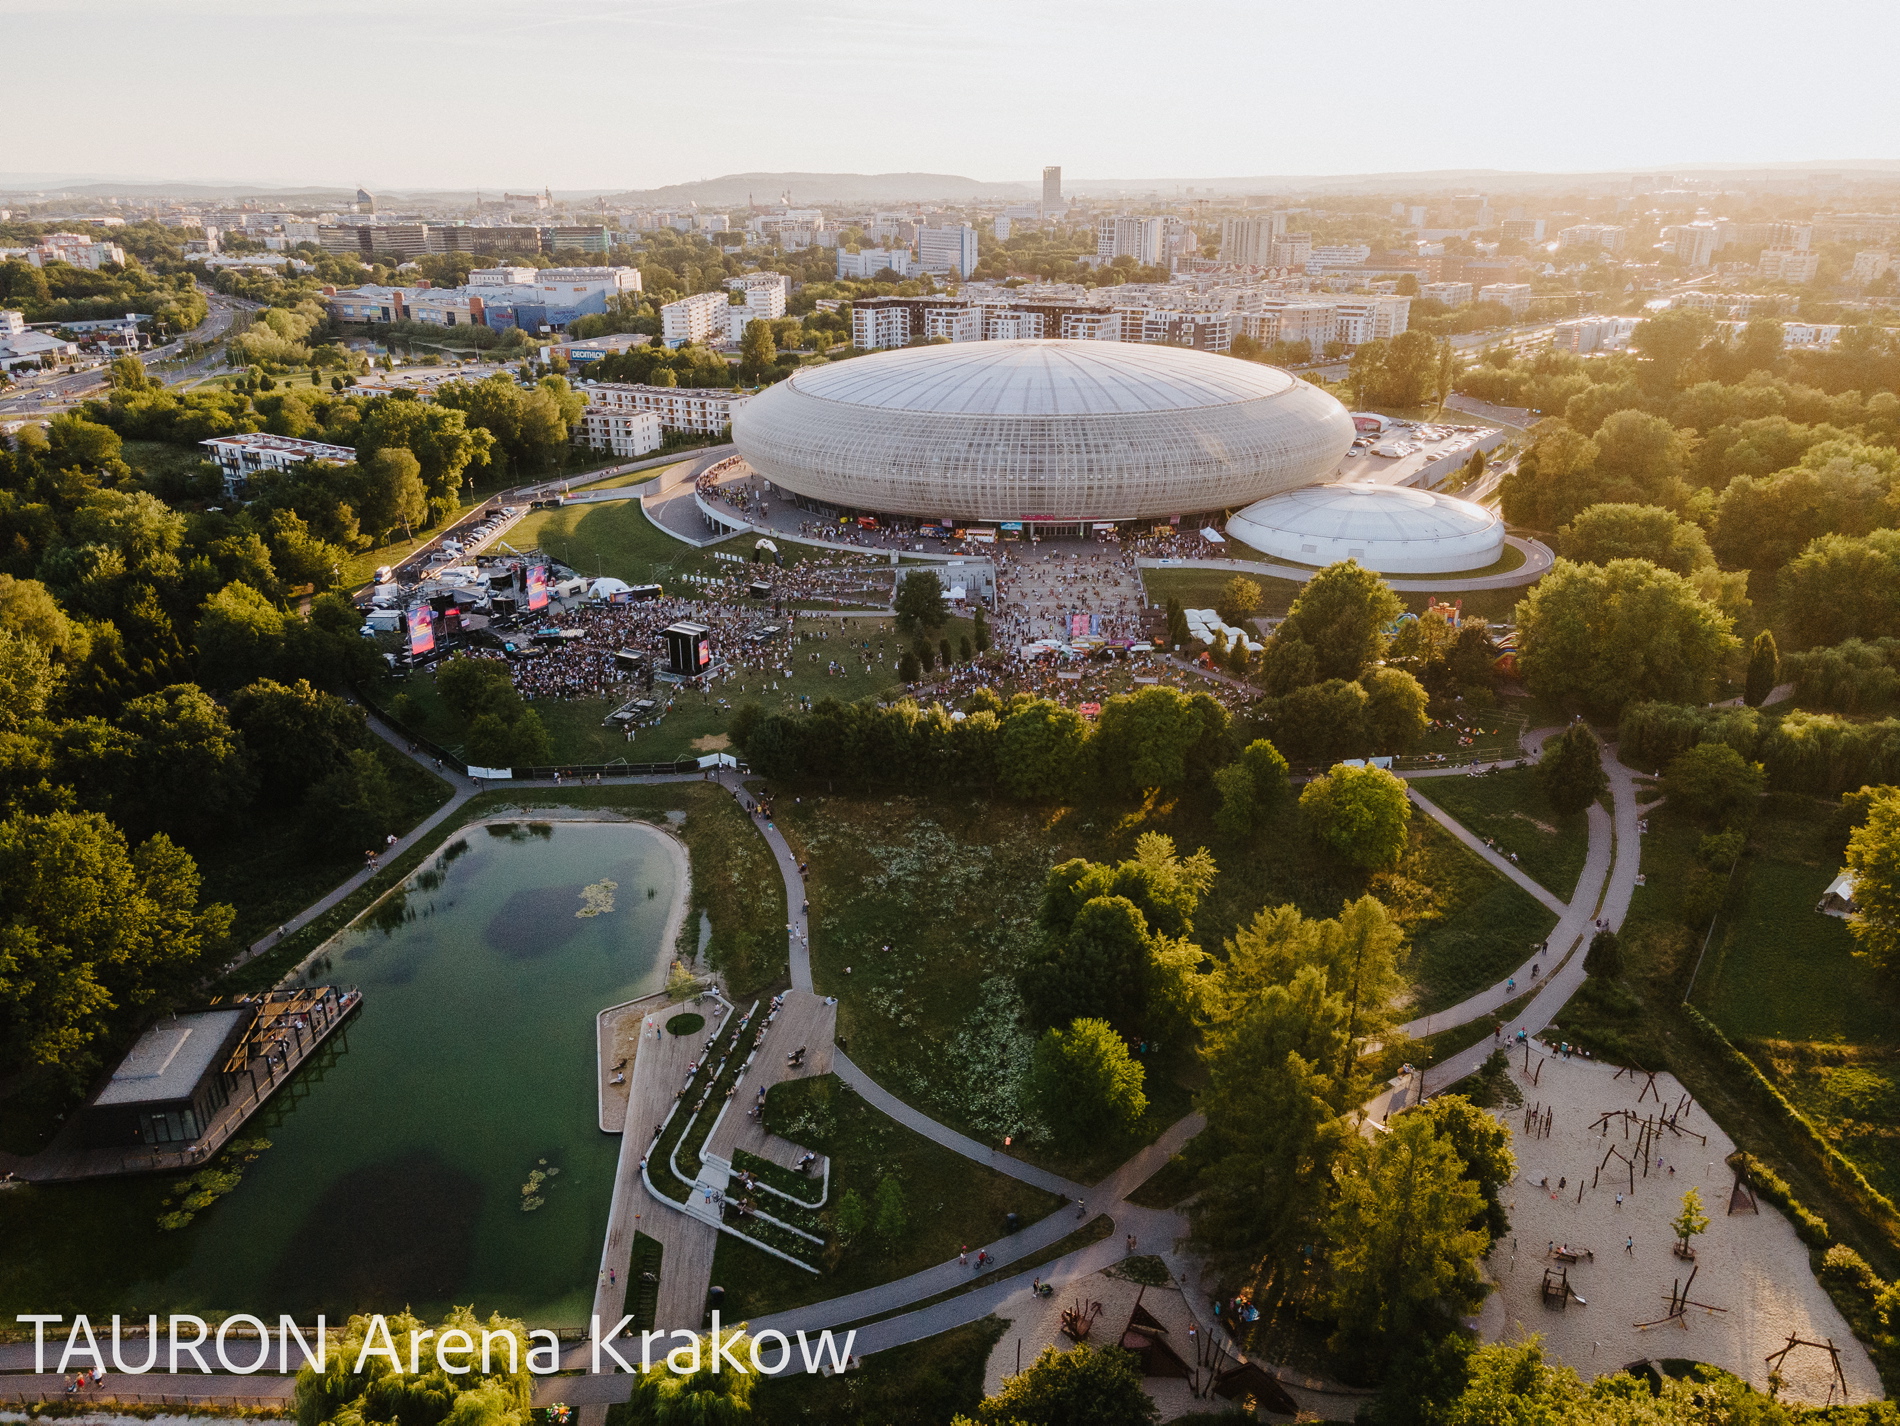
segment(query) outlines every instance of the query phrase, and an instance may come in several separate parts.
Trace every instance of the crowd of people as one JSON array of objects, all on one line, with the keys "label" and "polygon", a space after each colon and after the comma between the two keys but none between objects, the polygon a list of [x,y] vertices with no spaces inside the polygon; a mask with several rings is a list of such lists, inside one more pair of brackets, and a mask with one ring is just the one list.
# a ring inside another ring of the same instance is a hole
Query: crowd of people
[{"label": "crowd of people", "polygon": [[[535,643],[526,628],[512,635],[513,657],[492,646],[470,648],[467,656],[507,658],[514,685],[526,700],[626,699],[650,684],[615,656],[623,650],[644,653],[658,669],[666,665],[665,628],[684,619],[710,630],[715,666],[700,688],[729,707],[748,700],[807,709],[821,693],[811,676],[856,684],[848,698],[869,685],[893,690],[899,686],[905,654],[914,643],[883,620],[862,615],[889,610],[901,568],[880,558],[843,551],[800,551],[812,556],[782,565],[733,561],[721,579],[699,585],[698,598],[665,597],[630,603],[554,602],[544,624],[569,636]],[[1009,542],[983,552],[995,575],[990,654],[978,660],[967,636],[952,640],[950,659],[938,656],[914,690],[919,696],[959,704],[980,687],[1004,697],[1023,691],[1093,714],[1104,699],[1149,683],[1164,682],[1213,695],[1234,712],[1255,700],[1257,691],[1237,680],[1192,672],[1160,652],[1130,652],[1127,645],[1164,636],[1161,614],[1150,606],[1136,562],[1136,543],[1104,534],[1093,540]],[[1027,646],[1078,640],[1095,650],[1082,657]],[[1142,546],[1160,548],[1163,537],[1143,536]],[[770,587],[763,599],[752,592],[755,582]],[[971,579],[970,595],[980,597],[981,579]],[[827,602],[838,609],[789,608]]]}]

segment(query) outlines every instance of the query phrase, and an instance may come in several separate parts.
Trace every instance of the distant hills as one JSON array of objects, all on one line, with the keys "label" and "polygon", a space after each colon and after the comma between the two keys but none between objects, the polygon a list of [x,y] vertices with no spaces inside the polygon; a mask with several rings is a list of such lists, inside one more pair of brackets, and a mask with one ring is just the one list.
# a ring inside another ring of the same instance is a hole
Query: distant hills
[{"label": "distant hills", "polygon": [[754,173],[728,175],[651,189],[606,194],[609,201],[645,207],[698,203],[701,207],[728,208],[756,202],[762,205],[776,204],[782,194],[789,193],[794,207],[811,204],[869,204],[923,201],[967,202],[987,198],[1022,198],[1040,190],[1029,182],[989,182],[958,175],[915,172],[872,174],[838,173]]},{"label": "distant hills", "polygon": [[[1374,192],[1423,195],[1459,191],[1503,193],[1628,191],[1630,180],[1641,177],[1796,182],[1811,177],[1885,183],[1900,177],[1900,159],[1855,159],[1762,163],[1701,163],[1573,173],[1475,168],[1334,175],[1294,174],[1177,178],[1064,178],[1064,193],[1071,197],[1144,199],[1246,195],[1313,196]],[[554,197],[571,205],[601,201],[610,206],[688,206],[725,210],[753,204],[770,207],[788,193],[793,205],[867,206],[1033,199],[1040,191],[1035,180],[981,180],[962,175],[925,172],[876,173],[748,172],[642,189],[591,188],[555,190]],[[292,209],[337,208],[354,201],[355,187],[323,184],[283,185],[201,179],[168,181],[100,173],[0,172],[0,193],[55,193],[80,198],[129,197],[235,202],[246,198]],[[473,203],[473,189],[371,188],[390,207],[450,208]],[[534,192],[540,184],[518,181],[505,191]],[[503,184],[481,189],[484,200],[499,199]]]}]

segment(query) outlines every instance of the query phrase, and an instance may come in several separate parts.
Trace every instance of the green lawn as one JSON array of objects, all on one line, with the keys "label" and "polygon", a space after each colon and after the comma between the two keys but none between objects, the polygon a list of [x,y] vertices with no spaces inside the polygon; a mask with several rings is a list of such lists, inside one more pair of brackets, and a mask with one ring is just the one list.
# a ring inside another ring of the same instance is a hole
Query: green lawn
[{"label": "green lawn", "polygon": [[1842,919],[1817,913],[1814,904],[1842,867],[1843,836],[1835,823],[1836,803],[1778,794],[1754,830],[1749,849],[1736,873],[1734,894],[1696,984],[1696,1003],[1734,1039],[1812,1041],[1859,1045],[1900,1043],[1900,1027],[1892,997],[1866,962],[1853,956],[1854,941]]},{"label": "green lawn", "polygon": [[[1414,985],[1414,1015],[1447,1008],[1507,976],[1554,927],[1558,918],[1524,890],[1502,876],[1429,818],[1415,815],[1413,843],[1397,874],[1432,889],[1435,912],[1414,929],[1412,955],[1406,969]],[[1564,948],[1552,947],[1559,956]]]},{"label": "green lawn", "polygon": [[1489,839],[1505,854],[1515,853],[1522,870],[1562,899],[1571,899],[1588,851],[1588,819],[1585,813],[1563,816],[1550,807],[1532,768],[1472,776],[1411,778],[1410,788],[1436,805],[1478,836]]},{"label": "green lawn", "polygon": [[[1141,573],[1149,602],[1164,605],[1169,597],[1179,599],[1186,608],[1214,608],[1218,602],[1220,590],[1238,573],[1229,570],[1185,568],[1142,568]],[[1435,593],[1431,591],[1394,591],[1408,610],[1421,614],[1432,601],[1459,602],[1465,615],[1495,621],[1511,621],[1517,603],[1524,597],[1529,586],[1509,588]],[[1264,575],[1248,575],[1262,591],[1261,615],[1284,616],[1303,588],[1301,581]],[[1500,563],[1497,567],[1476,573],[1498,573],[1517,566]]]},{"label": "green lawn", "polygon": [[[975,1164],[888,1118],[829,1075],[780,1083],[768,1092],[765,1123],[775,1133],[831,1157],[831,1203],[821,1217],[828,1241],[822,1274],[813,1275],[721,1233],[712,1278],[727,1288],[726,1317],[738,1320],[854,1292],[954,1258],[962,1246],[986,1244],[1006,1232],[1006,1215],[1014,1211],[1025,1226],[1060,1208],[1062,1198]],[[851,1245],[836,1240],[835,1206],[848,1191],[871,1207],[884,1180],[894,1181],[905,1197],[904,1230],[887,1239],[868,1228]]]},{"label": "green lawn", "polygon": [[1778,794],[1767,799],[1696,984],[1695,1000],[1885,1194],[1900,1193],[1900,1014],[1893,990],[1853,953],[1855,944],[1844,921],[1813,909],[1822,891],[1841,868],[1843,839],[1835,802]]},{"label": "green lawn", "polygon": [[650,467],[576,485],[574,489],[591,491],[640,485],[658,479],[687,462],[682,461],[667,465]]},{"label": "green lawn", "polygon": [[[1263,908],[1294,903],[1307,915],[1332,916],[1367,889],[1368,879],[1323,855],[1301,829],[1290,799],[1260,832],[1238,845],[1215,836],[1205,807],[1188,797],[1143,809],[1093,806],[1054,809],[946,798],[824,796],[803,790],[800,801],[779,798],[777,823],[809,866],[813,965],[818,990],[840,996],[840,1031],[853,1058],[904,1100],[987,1143],[1015,1134],[1028,1156],[1082,1179],[1113,1165],[1126,1147],[1107,1145],[1078,1163],[1062,1160],[1037,1133],[1017,1094],[1034,1040],[1021,1026],[1015,976],[1036,944],[1036,912],[1047,868],[1072,856],[1115,862],[1129,855],[1140,832],[1166,831],[1183,851],[1209,847],[1222,870],[1196,916],[1196,939],[1213,953]],[[1549,912],[1422,816],[1409,854],[1397,875],[1374,888],[1421,914],[1408,967],[1420,1010],[1441,1008],[1506,975],[1555,922]],[[1188,1045],[1165,1045],[1149,1066],[1150,1134],[1182,1112],[1199,1070]]]},{"label": "green lawn", "polygon": [[141,470],[154,475],[181,474],[191,471],[210,454],[201,447],[177,445],[169,442],[140,440],[125,440],[122,444],[121,457],[135,470]]}]

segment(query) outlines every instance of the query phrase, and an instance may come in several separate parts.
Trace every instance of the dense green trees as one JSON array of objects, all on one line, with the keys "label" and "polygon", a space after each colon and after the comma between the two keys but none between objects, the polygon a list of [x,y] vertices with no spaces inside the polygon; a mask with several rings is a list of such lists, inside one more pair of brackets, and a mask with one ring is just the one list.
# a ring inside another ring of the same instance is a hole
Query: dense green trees
[{"label": "dense green trees", "polygon": [[1262,603],[1262,593],[1260,585],[1255,580],[1236,575],[1223,586],[1216,604],[1216,610],[1223,622],[1242,627],[1245,621],[1258,616]]},{"label": "dense green trees", "polygon": [[1748,707],[1761,707],[1776,686],[1780,670],[1780,665],[1777,646],[1772,631],[1762,630],[1754,638],[1745,677],[1743,701]]},{"label": "dense green trees", "polygon": [[348,753],[363,746],[368,735],[362,709],[301,679],[289,685],[263,679],[239,690],[230,703],[229,716],[254,761],[263,795],[277,801],[294,800],[340,767]]},{"label": "dense green trees", "polygon": [[1194,1014],[1192,976],[1205,957],[1190,939],[1193,913],[1215,877],[1215,863],[1204,850],[1182,858],[1166,835],[1146,833],[1137,839],[1136,855],[1113,867],[1075,858],[1052,869],[1045,882],[1040,918],[1043,941],[1018,978],[1029,1021],[1039,1029],[1067,1026],[1080,1019],[1101,1019],[1129,1038],[1185,1023]]},{"label": "dense green trees", "polygon": [[1538,780],[1552,809],[1569,816],[1584,811],[1608,789],[1608,777],[1601,762],[1601,746],[1591,728],[1578,720],[1546,744],[1537,766]]},{"label": "dense green trees", "polygon": [[1900,971],[1900,788],[1883,786],[1869,789],[1860,797],[1866,814],[1864,822],[1849,835],[1846,863],[1854,878],[1854,899],[1858,914],[1849,919],[1849,927],[1859,944],[1859,951],[1887,975]]},{"label": "dense green trees", "polygon": [[1459,1093],[1434,1096],[1409,1113],[1429,1119],[1437,1136],[1450,1144],[1464,1166],[1464,1176],[1477,1187],[1484,1206],[1469,1226],[1483,1228],[1487,1236],[1486,1247],[1509,1231],[1510,1217],[1502,1198],[1502,1189],[1518,1174],[1510,1131],[1502,1122]]},{"label": "dense green trees", "polygon": [[1220,798],[1220,805],[1215,815],[1215,825],[1222,835],[1234,839],[1244,838],[1254,829],[1260,819],[1286,798],[1289,790],[1288,764],[1272,743],[1263,738],[1252,741],[1236,761],[1218,769],[1212,779]]},{"label": "dense green trees", "polygon": [[1477,1309],[1486,1290],[1478,1267],[1491,1238],[1479,1224],[1486,1214],[1485,1198],[1446,1127],[1429,1113],[1400,1114],[1385,1134],[1370,1142],[1355,1137],[1340,1172],[1338,1197],[1329,1220],[1331,1301],[1338,1323],[1335,1342],[1377,1357],[1429,1330],[1439,1334],[1463,1313]]},{"label": "dense green trees", "polygon": [[1079,790],[1084,770],[1087,725],[1076,711],[1048,700],[1027,699],[1009,709],[997,729],[996,769],[1003,789],[1013,797],[1032,801],[1065,798]]},{"label": "dense green trees", "polygon": [[[436,406],[462,412],[468,431],[487,431],[493,445],[486,455],[487,463],[503,471],[526,473],[545,468],[565,450],[572,428],[578,424],[584,402],[560,375],[546,376],[532,389],[525,389],[511,376],[499,372],[478,382],[449,382],[436,390]],[[424,473],[432,494],[438,493],[447,475]],[[417,458],[425,458],[425,451],[416,450]]]},{"label": "dense green trees", "polygon": [[1369,896],[1345,907],[1336,920],[1308,919],[1292,906],[1264,909],[1228,943],[1207,991],[1206,1089],[1199,1101],[1209,1125],[1188,1150],[1198,1178],[1191,1216],[1196,1244],[1235,1277],[1291,1283],[1310,1271],[1314,1246],[1325,1242],[1334,1170],[1357,1134],[1352,1113],[1369,1092],[1362,1048],[1389,1028],[1390,1006],[1399,984],[1397,959],[1402,937],[1383,905]]},{"label": "dense green trees", "polygon": [[1619,978],[1622,974],[1623,964],[1620,941],[1616,932],[1610,929],[1596,931],[1586,952],[1585,969],[1589,976],[1611,979]]},{"label": "dense green trees", "polygon": [[1406,843],[1411,809],[1404,782],[1381,767],[1340,765],[1307,783],[1299,802],[1302,819],[1313,835],[1328,849],[1352,865],[1372,870],[1396,865]]},{"label": "dense green trees", "polygon": [[1006,1378],[999,1393],[983,1400],[973,1423],[960,1418],[952,1426],[1156,1426],[1161,1413],[1144,1388],[1138,1360],[1118,1346],[1095,1347],[1085,1342],[1064,1353],[1050,1346],[1026,1370]]},{"label": "dense green trees", "polygon": [[1585,508],[1559,534],[1559,546],[1566,557],[1579,562],[1603,565],[1617,559],[1640,558],[1685,576],[1716,561],[1702,529],[1657,505],[1604,503]]},{"label": "dense green trees", "polygon": [[1092,738],[1098,774],[1106,786],[1132,794],[1151,788],[1176,791],[1191,781],[1204,781],[1231,756],[1228,713],[1215,699],[1205,693],[1187,694],[1166,686],[1153,686],[1131,694],[1118,694],[1105,701]]},{"label": "dense green trees", "polygon": [[[457,1307],[433,1328],[406,1310],[384,1316],[387,1342],[369,1316],[353,1315],[331,1342],[323,1370],[307,1364],[298,1371],[294,1391],[295,1415],[301,1426],[344,1420],[381,1423],[446,1422],[453,1426],[527,1426],[533,1384],[528,1355],[530,1348],[546,1351],[521,1321],[492,1315],[484,1322],[467,1307]],[[421,1343],[417,1372],[406,1371],[410,1342]],[[491,1354],[483,1355],[484,1332],[498,1334]],[[511,1334],[517,1350],[509,1352],[505,1334]],[[391,1346],[395,1360],[381,1348]]]},{"label": "dense green trees", "polygon": [[1631,702],[1647,699],[1699,701],[1738,643],[1731,632],[1732,620],[1700,595],[1683,577],[1642,559],[1617,559],[1604,566],[1560,560],[1516,608],[1522,643],[1518,664],[1527,687],[1536,695],[1561,706],[1578,706],[1595,713],[1614,715]]},{"label": "dense green trees", "polygon": [[192,859],[160,833],[135,847],[101,814],[58,811],[43,815],[17,814],[0,823],[0,1060],[12,1067],[50,1072],[77,1089],[98,1069],[100,1044],[141,1007],[165,995],[183,993],[204,970],[206,957],[218,948],[231,920],[229,907],[198,907],[199,879]]},{"label": "dense green trees", "polygon": [[467,721],[465,748],[470,762],[489,767],[534,766],[550,761],[551,743],[537,713],[527,706],[516,691],[506,664],[497,659],[458,657],[442,666],[436,678],[441,699]]},{"label": "dense green trees", "polygon": [[934,570],[911,570],[899,581],[893,601],[894,623],[900,636],[911,638],[919,634],[934,637],[947,621],[948,611],[940,578]]},{"label": "dense green trees", "polygon": [[1073,1020],[1066,1028],[1051,1026],[1037,1043],[1027,1085],[1029,1100],[1061,1146],[1074,1151],[1123,1137],[1146,1113],[1145,1070],[1129,1053],[1127,1044],[1106,1020],[1087,1018]]},{"label": "dense green trees", "polygon": [[1663,788],[1671,804],[1698,819],[1725,827],[1739,825],[1750,818],[1767,783],[1762,764],[1744,759],[1733,747],[1721,742],[1704,742],[1686,750],[1670,762],[1663,775]]},{"label": "dense green trees", "polygon": [[1311,651],[1313,675],[1301,682],[1329,679],[1353,680],[1384,653],[1387,641],[1386,630],[1404,607],[1378,574],[1349,560],[1325,568],[1307,582],[1274,635],[1273,643],[1299,643]]},{"label": "dense green trees", "polygon": [[1375,339],[1354,348],[1347,378],[1357,406],[1415,407],[1435,399],[1439,391],[1441,356],[1439,344],[1421,330],[1407,330],[1390,339]]},{"label": "dense green trees", "polygon": [[160,276],[132,258],[122,267],[114,263],[93,271],[54,261],[37,268],[15,257],[0,262],[0,306],[23,309],[27,322],[64,322],[118,318],[129,312],[148,313],[162,332],[177,335],[198,326],[208,314],[208,305],[187,272]]},{"label": "dense green trees", "polygon": [[1861,537],[1827,533],[1815,539],[1782,572],[1779,584],[1785,621],[1798,647],[1838,643],[1850,637],[1869,638],[1900,635],[1900,530],[1881,529]]}]

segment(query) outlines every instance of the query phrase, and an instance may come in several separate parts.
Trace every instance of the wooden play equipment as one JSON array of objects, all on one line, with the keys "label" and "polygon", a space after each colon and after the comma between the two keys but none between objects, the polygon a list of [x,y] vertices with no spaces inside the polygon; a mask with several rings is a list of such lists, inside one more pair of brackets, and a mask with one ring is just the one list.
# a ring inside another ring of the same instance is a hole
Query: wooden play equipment
[{"label": "wooden play equipment", "polygon": [[1843,1405],[1848,1401],[1848,1389],[1840,1357],[1840,1351],[1830,1339],[1820,1342],[1802,1339],[1791,1332],[1783,1348],[1765,1358],[1772,1382],[1778,1384],[1781,1364],[1796,1347],[1810,1347],[1829,1353],[1836,1383],[1831,1384],[1828,1405],[1832,1404],[1832,1385],[1838,1385]]},{"label": "wooden play equipment", "polygon": [[1241,1362],[1218,1373],[1210,1389],[1214,1394],[1233,1402],[1251,1398],[1258,1409],[1277,1415],[1296,1417],[1300,1414],[1299,1406],[1275,1377],[1255,1363]]},{"label": "wooden play equipment", "polygon": [[1728,1309],[1696,1301],[1689,1297],[1689,1291],[1699,1270],[1699,1264],[1691,1272],[1686,1282],[1680,1279],[1675,1280],[1668,1298],[1668,1309],[1663,1318],[1632,1324],[1639,1330],[1646,1330],[1651,1327],[1673,1322],[1687,1331],[1686,1309],[1692,1305],[1711,1313],[1726,1313]]},{"label": "wooden play equipment", "polygon": [[1568,1301],[1574,1298],[1580,1305],[1587,1306],[1587,1302],[1568,1282],[1568,1266],[1557,1269],[1545,1268],[1541,1290],[1541,1297],[1545,1307],[1561,1311],[1567,1309]]},{"label": "wooden play equipment", "polygon": [[1102,1302],[1077,1299],[1071,1306],[1064,1309],[1061,1314],[1061,1332],[1078,1343],[1088,1340],[1093,1327],[1102,1312]]}]

